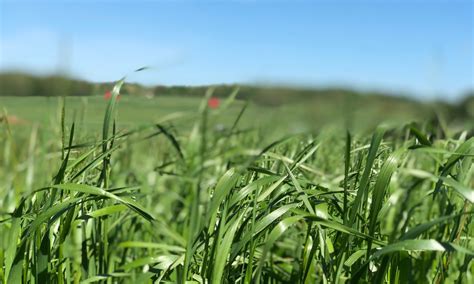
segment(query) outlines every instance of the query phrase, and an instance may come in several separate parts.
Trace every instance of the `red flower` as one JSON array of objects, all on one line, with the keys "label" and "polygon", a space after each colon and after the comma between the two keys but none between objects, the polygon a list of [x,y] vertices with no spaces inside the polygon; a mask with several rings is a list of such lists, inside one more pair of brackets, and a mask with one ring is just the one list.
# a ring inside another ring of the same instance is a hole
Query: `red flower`
[{"label": "red flower", "polygon": [[220,102],[219,98],[215,97],[211,97],[208,101],[208,107],[212,109],[215,109],[219,107],[220,103]]},{"label": "red flower", "polygon": [[[111,99],[112,97],[112,93],[108,90],[107,90],[104,95],[104,99],[107,100]],[[120,95],[118,95],[117,98],[118,101],[120,99]]]},{"label": "red flower", "polygon": [[112,96],[111,92],[107,90],[104,95],[104,99],[107,100],[109,100]]}]

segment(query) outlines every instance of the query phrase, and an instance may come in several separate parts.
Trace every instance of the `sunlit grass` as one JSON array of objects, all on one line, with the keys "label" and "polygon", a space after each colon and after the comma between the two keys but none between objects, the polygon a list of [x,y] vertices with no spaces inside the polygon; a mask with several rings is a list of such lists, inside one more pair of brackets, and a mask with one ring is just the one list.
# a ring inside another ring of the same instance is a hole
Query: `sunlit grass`
[{"label": "sunlit grass", "polygon": [[[266,145],[259,129],[239,129],[239,121],[245,114],[245,104],[240,104],[240,110],[224,128],[213,128],[219,112],[224,113],[236,96],[234,92],[218,111],[207,109],[206,100],[213,92],[208,92],[192,122],[191,131],[176,127],[178,116],[161,123],[118,130],[115,119],[115,100],[120,88],[120,80],[104,113],[102,131],[95,132],[95,140],[63,122],[50,137],[39,137],[37,130],[31,132],[28,139],[16,140],[6,124],[1,142],[0,218],[0,280],[4,283],[67,283],[116,282],[143,283],[158,282],[183,283],[190,281],[197,283],[341,283],[345,282],[436,283],[473,283],[474,231],[472,223],[474,138],[467,136],[468,131],[452,134],[442,133],[441,127],[429,123],[381,126],[371,133],[342,131],[338,128],[323,129],[317,134],[280,135],[282,139]],[[68,108],[60,105],[58,112],[63,119]],[[54,175],[38,177],[34,172]]]}]

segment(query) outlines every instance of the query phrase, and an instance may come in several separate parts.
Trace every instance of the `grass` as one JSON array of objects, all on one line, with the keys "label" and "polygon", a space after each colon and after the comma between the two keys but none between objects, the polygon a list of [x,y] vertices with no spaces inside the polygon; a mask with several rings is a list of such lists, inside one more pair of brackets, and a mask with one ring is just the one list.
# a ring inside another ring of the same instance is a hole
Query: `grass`
[{"label": "grass", "polygon": [[[382,125],[371,132],[334,126],[324,127],[314,131],[286,135],[285,127],[277,125],[280,120],[267,120],[280,138],[276,140],[266,131],[251,127],[255,112],[231,96],[219,110],[207,109],[205,98],[196,112],[189,109],[186,115],[155,114],[135,111],[137,123],[119,124],[127,115],[119,110],[132,102],[124,99],[116,105],[113,99],[106,105],[84,104],[84,121],[102,113],[102,127],[85,127],[76,114],[76,125],[67,121],[68,108],[60,101],[56,104],[51,121],[62,121],[46,131],[44,126],[34,126],[19,136],[20,126],[8,125],[4,119],[1,141],[0,204],[0,283],[114,283],[118,282],[137,283],[343,283],[347,282],[432,283],[470,283],[474,281],[474,229],[472,224],[474,195],[473,138],[468,136],[468,129],[457,131],[432,122]],[[152,123],[146,123],[145,117],[151,117]],[[113,94],[118,96],[118,85]]]}]

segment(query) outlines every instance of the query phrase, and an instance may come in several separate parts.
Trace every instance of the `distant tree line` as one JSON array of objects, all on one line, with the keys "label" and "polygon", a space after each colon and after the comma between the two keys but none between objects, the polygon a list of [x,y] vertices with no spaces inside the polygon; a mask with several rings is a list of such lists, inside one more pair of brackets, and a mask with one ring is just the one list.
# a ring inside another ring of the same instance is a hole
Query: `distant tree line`
[{"label": "distant tree line", "polygon": [[95,85],[88,82],[80,80],[73,80],[63,76],[49,76],[41,77],[20,73],[4,73],[0,75],[0,96],[61,96],[65,95],[80,96],[91,95],[94,91]]},{"label": "distant tree line", "polygon": [[[239,87],[238,98],[248,100],[265,105],[280,105],[288,103],[303,102],[309,100],[316,101],[331,99],[342,104],[348,99],[380,104],[389,107],[399,107],[412,106],[420,103],[410,98],[401,96],[392,96],[382,93],[361,93],[350,89],[334,88],[318,89],[245,85]],[[114,82],[95,83],[66,77],[61,75],[38,76],[17,72],[0,73],[0,96],[79,96],[102,95],[113,88]],[[203,96],[210,87],[214,89],[213,96],[220,97],[228,97],[237,86],[233,85],[193,86],[158,86],[148,87],[134,83],[126,83],[122,90],[122,94],[141,96]],[[461,118],[474,117],[474,92],[472,91],[465,95],[463,100],[454,105],[444,102],[434,102],[445,109],[447,114]]]}]

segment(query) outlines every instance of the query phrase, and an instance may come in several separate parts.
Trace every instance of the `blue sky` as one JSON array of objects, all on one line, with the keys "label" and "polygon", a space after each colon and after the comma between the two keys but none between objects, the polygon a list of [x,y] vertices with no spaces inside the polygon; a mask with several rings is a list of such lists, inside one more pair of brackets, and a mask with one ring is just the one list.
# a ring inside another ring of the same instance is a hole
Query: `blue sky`
[{"label": "blue sky", "polygon": [[340,85],[358,88],[410,93],[425,97],[447,96],[452,99],[474,86],[473,70],[474,60],[473,1],[378,0],[368,1],[130,1],[18,1],[0,0],[0,70],[18,69],[43,74],[65,70],[72,75],[94,81],[115,80],[141,66],[152,66],[151,70],[131,75],[130,80],[148,84],[175,84],[196,85],[214,83],[254,83],[297,84],[313,86],[329,86]]}]

